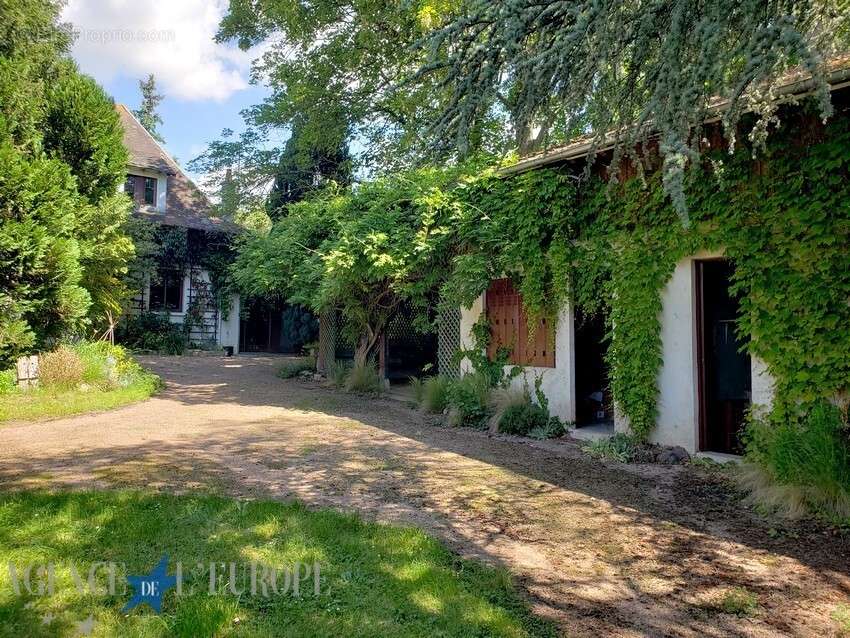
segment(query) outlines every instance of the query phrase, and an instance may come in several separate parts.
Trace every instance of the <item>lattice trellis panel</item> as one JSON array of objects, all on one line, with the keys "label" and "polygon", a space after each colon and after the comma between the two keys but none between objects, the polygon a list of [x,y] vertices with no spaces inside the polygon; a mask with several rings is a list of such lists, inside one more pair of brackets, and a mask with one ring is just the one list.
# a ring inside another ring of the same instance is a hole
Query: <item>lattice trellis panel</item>
[{"label": "lattice trellis panel", "polygon": [[334,312],[325,312],[319,316],[319,338],[317,358],[317,370],[322,373],[327,373],[336,360],[337,332],[337,326],[336,317]]},{"label": "lattice trellis panel", "polygon": [[186,320],[192,321],[191,329],[189,335],[189,341],[194,344],[203,345],[213,344],[217,343],[218,307],[212,289],[212,284],[203,277],[199,269],[194,268],[190,270],[189,285],[189,305],[186,309]]},{"label": "lattice trellis panel", "polygon": [[439,373],[452,378],[460,378],[459,362],[455,362],[455,354],[460,348],[460,327],[461,313],[460,308],[451,308],[442,311],[438,319],[438,351],[437,356]]}]

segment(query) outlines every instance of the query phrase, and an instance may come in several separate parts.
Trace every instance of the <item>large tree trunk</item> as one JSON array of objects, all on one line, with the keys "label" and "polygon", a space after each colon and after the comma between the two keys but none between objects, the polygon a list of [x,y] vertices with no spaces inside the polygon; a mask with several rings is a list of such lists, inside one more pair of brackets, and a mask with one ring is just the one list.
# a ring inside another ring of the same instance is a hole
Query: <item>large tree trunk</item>
[{"label": "large tree trunk", "polygon": [[355,350],[354,357],[354,362],[355,366],[364,366],[369,363],[376,347],[379,342],[380,332],[374,330],[370,327],[367,327],[366,331],[363,332],[358,340]]}]

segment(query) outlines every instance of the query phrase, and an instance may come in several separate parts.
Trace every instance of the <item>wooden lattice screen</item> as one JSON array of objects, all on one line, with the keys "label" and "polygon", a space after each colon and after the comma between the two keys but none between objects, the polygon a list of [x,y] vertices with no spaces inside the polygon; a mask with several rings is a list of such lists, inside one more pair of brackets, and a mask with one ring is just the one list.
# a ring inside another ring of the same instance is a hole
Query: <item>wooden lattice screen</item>
[{"label": "wooden lattice screen", "polygon": [[537,367],[555,367],[554,332],[546,319],[541,319],[534,331],[533,337],[529,339],[528,323],[519,292],[515,290],[510,279],[493,280],[486,294],[486,310],[492,336],[488,349],[488,355],[491,359],[496,355],[497,349],[503,346],[511,348],[510,364],[525,365]]}]

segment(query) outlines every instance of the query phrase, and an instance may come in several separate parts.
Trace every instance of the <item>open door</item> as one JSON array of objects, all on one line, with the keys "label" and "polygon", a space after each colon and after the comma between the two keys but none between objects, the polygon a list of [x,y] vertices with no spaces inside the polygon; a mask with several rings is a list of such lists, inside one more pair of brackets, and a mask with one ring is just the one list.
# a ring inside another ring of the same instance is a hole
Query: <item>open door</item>
[{"label": "open door", "polygon": [[575,313],[575,359],[576,427],[599,425],[613,425],[613,413],[609,379],[605,358],[609,344],[604,317],[600,314],[588,315],[577,309]]},{"label": "open door", "polygon": [[736,329],[739,307],[738,299],[729,291],[733,267],[728,260],[716,259],[696,262],[698,378],[699,382],[699,421],[701,450],[735,454],[742,454],[741,431],[751,400],[751,364],[749,354],[745,351],[746,341],[739,338]]}]

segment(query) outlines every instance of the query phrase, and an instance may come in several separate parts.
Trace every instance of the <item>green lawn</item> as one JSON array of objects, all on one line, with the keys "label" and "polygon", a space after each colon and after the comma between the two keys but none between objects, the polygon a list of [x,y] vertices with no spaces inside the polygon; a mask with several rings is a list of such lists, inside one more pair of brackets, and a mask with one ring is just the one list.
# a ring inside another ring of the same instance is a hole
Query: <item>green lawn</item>
[{"label": "green lawn", "polygon": [[149,398],[160,386],[160,381],[154,374],[141,375],[127,386],[111,389],[102,389],[95,386],[85,389],[69,389],[65,390],[41,388],[28,391],[15,391],[0,395],[0,422],[18,420],[28,420],[66,416],[83,413],[110,409]]},{"label": "green lawn", "polygon": [[[300,504],[259,501],[244,502],[209,496],[174,496],[124,491],[72,493],[22,492],[0,494],[0,637],[76,635],[79,623],[93,616],[95,636],[554,636],[553,627],[532,615],[514,589],[506,572],[457,558],[435,540],[415,529],[363,522],[356,517],[331,511],[309,511]],[[287,593],[250,594],[249,577],[236,583],[242,594],[209,595],[209,570],[195,567],[213,561],[291,567],[297,562],[320,565],[320,594],[315,596],[312,577],[306,578],[299,598]],[[165,595],[160,616],[144,605],[124,614],[120,611],[132,595],[132,587],[124,591],[125,575],[148,574],[165,553],[169,556],[169,575],[174,573],[177,560],[183,564],[183,593],[178,597],[173,589]],[[96,561],[126,562],[126,570],[119,568],[115,595],[77,591],[68,564],[75,564],[85,582],[90,564]],[[25,593],[21,578],[27,564],[57,562],[54,595],[38,596]],[[22,594],[15,594],[8,563],[15,564]]]}]

